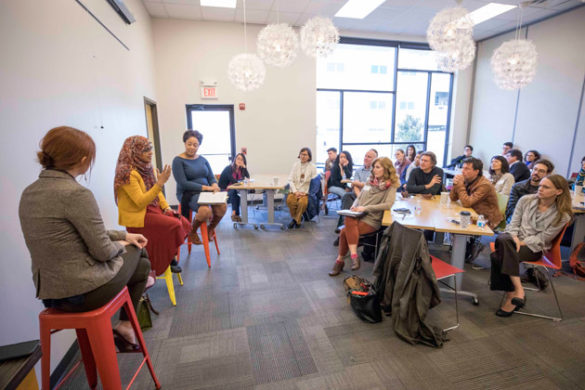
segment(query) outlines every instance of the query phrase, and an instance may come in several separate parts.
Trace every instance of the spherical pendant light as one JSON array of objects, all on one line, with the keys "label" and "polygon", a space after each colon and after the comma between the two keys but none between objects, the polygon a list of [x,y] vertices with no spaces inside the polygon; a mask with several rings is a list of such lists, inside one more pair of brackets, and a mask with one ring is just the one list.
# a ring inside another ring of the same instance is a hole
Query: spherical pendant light
[{"label": "spherical pendant light", "polygon": [[322,17],[313,17],[302,27],[300,32],[301,40],[301,47],[306,54],[313,57],[325,57],[333,51],[339,41],[339,32],[330,19]]},{"label": "spherical pendant light", "polygon": [[260,32],[257,39],[257,51],[260,58],[267,64],[279,67],[284,67],[290,65],[296,57],[299,45],[297,34],[291,27],[283,23],[281,24],[272,24],[263,28]]},{"label": "spherical pendant light", "polygon": [[506,41],[495,50],[491,59],[491,65],[496,83],[501,89],[512,90],[521,88],[532,82],[536,73],[538,55],[534,44],[530,40],[516,39],[514,40]]},{"label": "spherical pendant light", "polygon": [[427,39],[430,46],[433,50],[444,52],[451,52],[457,50],[462,40],[468,39],[472,39],[473,23],[467,10],[461,7],[455,7],[442,10],[432,19],[427,30]]},{"label": "spherical pendant light", "polygon": [[437,60],[437,64],[440,69],[447,72],[453,72],[459,70],[463,70],[469,67],[472,63],[475,57],[476,51],[476,46],[474,41],[470,38],[461,41],[457,48],[452,48],[452,52],[438,52]]},{"label": "spherical pendant light", "polygon": [[237,55],[232,58],[228,65],[228,75],[229,79],[234,86],[240,90],[245,91],[251,91],[259,88],[264,82],[266,71],[264,64],[257,55],[248,53],[243,53]]}]

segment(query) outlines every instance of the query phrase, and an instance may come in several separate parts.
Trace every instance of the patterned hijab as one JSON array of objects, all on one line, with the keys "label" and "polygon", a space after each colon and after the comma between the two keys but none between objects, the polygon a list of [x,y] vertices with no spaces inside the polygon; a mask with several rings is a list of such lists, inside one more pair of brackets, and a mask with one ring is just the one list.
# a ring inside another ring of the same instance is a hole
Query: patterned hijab
[{"label": "patterned hijab", "polygon": [[[136,170],[141,176],[145,184],[147,192],[156,182],[151,162],[145,162],[140,157],[143,153],[152,149],[152,146],[147,138],[140,136],[131,136],[126,139],[121,149],[117,163],[114,184],[114,190],[116,202],[117,202],[117,194],[120,187],[130,182],[130,174],[132,170]],[[157,196],[151,204],[158,205],[158,198]]]}]

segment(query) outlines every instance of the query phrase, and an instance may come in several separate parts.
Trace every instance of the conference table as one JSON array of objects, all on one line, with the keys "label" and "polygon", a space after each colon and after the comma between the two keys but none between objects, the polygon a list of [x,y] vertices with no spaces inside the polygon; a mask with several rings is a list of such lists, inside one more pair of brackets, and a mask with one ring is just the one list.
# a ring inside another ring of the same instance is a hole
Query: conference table
[{"label": "conference table", "polygon": [[[383,226],[389,226],[395,221],[407,227],[417,229],[428,230],[440,233],[449,233],[453,235],[453,244],[451,258],[451,264],[456,267],[463,269],[465,261],[466,242],[468,236],[494,236],[493,231],[487,226],[481,228],[474,224],[470,224],[467,228],[462,228],[460,224],[452,221],[460,221],[460,211],[470,211],[473,220],[477,219],[477,214],[473,209],[462,207],[459,202],[450,202],[446,205],[440,205],[440,196],[434,196],[428,200],[420,195],[407,198],[403,198],[398,194],[396,200],[391,209],[384,212],[382,223]],[[459,294],[472,297],[474,304],[478,304],[478,299],[477,294],[464,291],[460,291],[462,279],[462,274],[458,274],[455,278],[457,287]],[[409,214],[398,213],[393,210],[403,208],[411,210]],[[420,201],[421,210],[419,215],[415,215],[415,205]]]},{"label": "conference table", "polygon": [[571,241],[571,250],[573,250],[579,243],[583,242],[585,235],[585,194],[581,193],[579,194],[572,194],[572,210],[574,214],[574,220],[573,233]]},{"label": "conference table", "polygon": [[250,224],[248,213],[248,205],[247,196],[250,191],[264,191],[267,209],[267,221],[259,223],[251,223],[256,230],[259,227],[263,229],[267,226],[278,226],[282,231],[285,228],[283,224],[274,222],[274,201],[275,195],[278,190],[283,190],[287,184],[288,179],[288,175],[275,174],[273,175],[262,174],[255,175],[248,180],[228,186],[228,189],[233,189],[238,191],[241,200],[240,209],[241,222],[234,222],[234,228],[240,225],[245,225]]}]

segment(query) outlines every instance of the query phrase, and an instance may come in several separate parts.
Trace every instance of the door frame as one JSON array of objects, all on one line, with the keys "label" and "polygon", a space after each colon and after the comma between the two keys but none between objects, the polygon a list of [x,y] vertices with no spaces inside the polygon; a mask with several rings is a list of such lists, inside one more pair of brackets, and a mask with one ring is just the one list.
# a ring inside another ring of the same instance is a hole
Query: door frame
[{"label": "door frame", "polygon": [[[144,96],[144,105],[150,107],[152,116],[153,138],[154,143],[155,159],[157,167],[162,170],[163,167],[162,162],[162,157],[160,137],[160,133],[159,129],[158,120],[157,105],[155,101]],[[145,110],[145,118],[147,130],[147,138],[148,136],[148,121],[146,109]]]},{"label": "door frame", "polygon": [[201,104],[186,104],[187,128],[194,131],[193,126],[191,114],[192,111],[228,111],[229,115],[230,131],[230,160],[233,160],[236,154],[235,128],[234,109],[234,105],[223,105]]}]

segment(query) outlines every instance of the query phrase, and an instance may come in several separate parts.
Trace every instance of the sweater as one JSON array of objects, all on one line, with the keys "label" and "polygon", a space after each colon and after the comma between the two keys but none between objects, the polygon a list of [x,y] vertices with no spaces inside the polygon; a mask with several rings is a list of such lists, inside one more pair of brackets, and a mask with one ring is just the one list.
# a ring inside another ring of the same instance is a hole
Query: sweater
[{"label": "sweater", "polygon": [[517,204],[511,222],[506,227],[506,231],[512,235],[517,237],[526,244],[527,247],[534,252],[544,251],[550,249],[551,243],[571,218],[568,214],[562,216],[560,223],[554,224],[558,214],[557,206],[553,203],[544,213],[539,212],[538,207],[539,200],[537,194],[532,194],[522,197]]},{"label": "sweater", "polygon": [[428,194],[439,195],[442,189],[442,184],[440,183],[435,184],[428,189],[424,186],[429,183],[436,174],[442,179],[444,174],[442,169],[438,167],[433,167],[429,173],[425,173],[420,167],[413,169],[408,180],[406,189],[409,193],[416,194]]},{"label": "sweater", "polygon": [[139,228],[144,227],[144,221],[147,207],[154,199],[158,197],[159,203],[159,207],[163,210],[167,209],[169,206],[162,192],[162,187],[155,183],[147,192],[145,184],[139,172],[133,169],[130,174],[130,182],[120,187],[118,191],[117,198],[119,218],[119,225],[128,227]]},{"label": "sweater", "polygon": [[[218,184],[221,189],[226,191],[227,187],[237,182],[233,176],[233,167],[230,163],[230,165],[226,166],[222,172],[220,176]],[[242,178],[250,178],[250,174],[246,168],[241,169]]]},{"label": "sweater", "polygon": [[497,181],[496,183],[493,183],[493,178],[490,178],[490,181],[494,184],[496,192],[497,193],[499,194],[508,196],[510,193],[512,187],[515,183],[515,180],[513,175],[509,173],[504,173]]},{"label": "sweater", "polygon": [[209,186],[217,182],[208,161],[204,157],[199,155],[196,159],[186,159],[179,156],[175,157],[172,164],[172,169],[173,175],[177,184],[176,189],[177,198],[180,202],[184,192],[189,191],[197,193],[197,197],[202,190],[202,186]]},{"label": "sweater", "polygon": [[315,165],[309,162],[305,163],[301,163],[301,160],[294,163],[288,178],[288,183],[290,187],[290,191],[293,193],[298,192],[308,193],[309,191],[311,179],[315,177],[317,173]]},{"label": "sweater", "polygon": [[462,206],[472,208],[477,214],[486,216],[488,226],[492,229],[499,225],[503,217],[499,210],[497,195],[494,187],[488,179],[483,176],[478,176],[473,182],[465,184],[461,183],[454,185],[450,195],[452,201],[460,200]]},{"label": "sweater", "polygon": [[359,219],[377,230],[380,228],[384,210],[390,210],[396,198],[396,186],[391,186],[383,191],[378,187],[374,187],[368,182],[363,188],[359,195],[353,203],[352,207],[356,207],[361,206],[365,208],[366,214]]},{"label": "sweater", "polygon": [[509,195],[509,199],[507,205],[505,215],[506,221],[510,222],[515,209],[516,205],[520,198],[528,194],[535,194],[538,190],[538,186],[533,186],[530,179],[528,179],[517,183],[513,185]]}]

